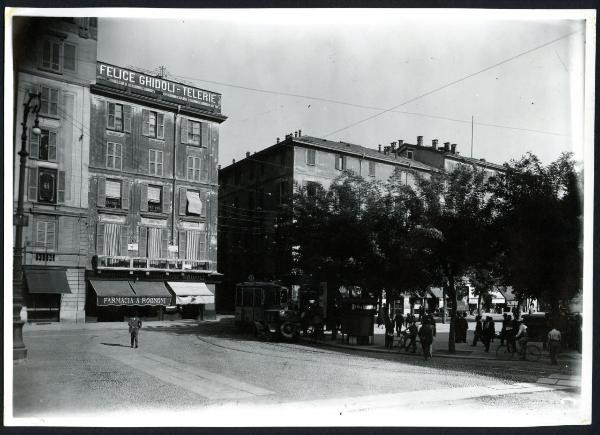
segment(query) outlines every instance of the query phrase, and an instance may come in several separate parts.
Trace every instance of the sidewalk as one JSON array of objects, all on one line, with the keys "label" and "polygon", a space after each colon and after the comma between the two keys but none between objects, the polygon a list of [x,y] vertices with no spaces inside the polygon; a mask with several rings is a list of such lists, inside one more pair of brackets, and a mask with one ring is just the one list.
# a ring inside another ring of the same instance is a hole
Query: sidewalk
[{"label": "sidewalk", "polygon": [[[468,324],[470,329],[467,332],[467,343],[455,343],[455,353],[452,354],[448,352],[449,324],[436,323],[436,337],[434,337],[433,352],[433,357],[465,359],[498,360],[495,352],[501,341],[497,338],[490,344],[489,353],[486,353],[483,345],[480,341],[475,348],[471,346],[473,339],[473,323]],[[420,345],[417,341],[417,350],[414,354],[405,350],[400,350],[397,346],[398,337],[394,335],[394,346],[392,350],[385,349],[385,332],[383,328],[374,327],[374,343],[369,345],[361,345],[347,344],[342,342],[340,333],[335,341],[332,340],[331,331],[326,331],[323,339],[302,338],[301,341],[344,349],[349,349],[370,352],[394,354],[423,358]],[[571,350],[565,350],[558,355],[558,361],[564,361],[581,360],[582,355],[575,351]],[[540,361],[549,361],[549,356],[547,351],[542,351],[542,356]],[[531,342],[538,345],[542,350],[542,343],[536,342]]]}]

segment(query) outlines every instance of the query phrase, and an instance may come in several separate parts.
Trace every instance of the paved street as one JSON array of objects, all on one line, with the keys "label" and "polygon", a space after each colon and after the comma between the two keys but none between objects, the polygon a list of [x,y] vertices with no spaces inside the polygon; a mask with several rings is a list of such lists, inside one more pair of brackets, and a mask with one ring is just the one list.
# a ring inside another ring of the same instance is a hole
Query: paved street
[{"label": "paved street", "polygon": [[[303,343],[290,344],[261,341],[235,330],[231,318],[215,322],[147,322],[140,334],[140,349],[130,349],[126,323],[89,324],[72,330],[61,326],[26,326],[24,334],[30,357],[14,366],[14,416],[30,418],[34,424],[49,424],[59,418],[69,418],[70,424],[139,425],[239,425],[388,424],[451,424],[452,419],[474,407],[485,411],[476,418],[497,419],[483,424],[513,424],[523,417],[526,423],[561,421],[566,417],[578,418],[579,389],[567,386],[573,382],[578,383],[578,361],[555,368],[546,363],[444,358],[427,361],[412,355],[378,353]],[[423,419],[420,413],[433,409],[440,418],[451,411],[443,422]],[[476,424],[476,420],[463,421],[459,425]]]}]

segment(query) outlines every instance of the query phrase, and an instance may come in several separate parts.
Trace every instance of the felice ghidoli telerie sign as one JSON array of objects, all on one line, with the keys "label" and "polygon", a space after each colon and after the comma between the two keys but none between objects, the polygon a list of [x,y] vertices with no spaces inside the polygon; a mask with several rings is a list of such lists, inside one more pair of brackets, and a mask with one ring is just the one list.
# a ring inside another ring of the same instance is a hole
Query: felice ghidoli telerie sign
[{"label": "felice ghidoli telerie sign", "polygon": [[126,296],[97,296],[97,306],[118,305],[126,305],[130,306],[135,305],[171,305],[171,297],[148,297]]},{"label": "felice ghidoli telerie sign", "polygon": [[163,95],[179,100],[184,103],[188,102],[193,103],[213,109],[220,112],[221,108],[221,95],[213,92],[208,91],[152,76],[135,71],[101,62],[97,62],[97,80],[101,80],[149,92],[159,91]]}]

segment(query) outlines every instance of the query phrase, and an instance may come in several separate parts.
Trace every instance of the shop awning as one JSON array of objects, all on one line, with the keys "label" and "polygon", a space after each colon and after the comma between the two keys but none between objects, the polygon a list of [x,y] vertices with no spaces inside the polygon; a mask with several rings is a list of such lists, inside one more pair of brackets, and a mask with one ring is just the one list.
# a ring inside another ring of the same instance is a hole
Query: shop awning
[{"label": "shop awning", "polygon": [[214,304],[214,294],[205,283],[199,282],[168,282],[168,284],[176,295],[176,305],[201,304]]},{"label": "shop awning", "polygon": [[187,199],[188,203],[188,211],[195,214],[200,215],[202,214],[202,205],[199,194],[200,193],[196,192],[187,191],[186,194]]},{"label": "shop awning", "polygon": [[171,305],[172,297],[165,285],[163,281],[130,281],[131,286],[134,290],[135,296],[141,299],[141,305],[163,305],[167,306]]},{"label": "shop awning", "polygon": [[37,268],[35,269],[24,269],[28,289],[30,294],[56,294],[71,293],[66,276],[66,269],[51,269]]},{"label": "shop awning", "polygon": [[441,299],[442,297],[443,299],[443,289],[438,287],[431,287],[430,289],[429,287],[429,292],[433,297]]},{"label": "shop awning", "polygon": [[97,295],[97,306],[118,305],[140,305],[135,303],[135,296],[128,281],[108,280],[90,280],[90,283]]}]

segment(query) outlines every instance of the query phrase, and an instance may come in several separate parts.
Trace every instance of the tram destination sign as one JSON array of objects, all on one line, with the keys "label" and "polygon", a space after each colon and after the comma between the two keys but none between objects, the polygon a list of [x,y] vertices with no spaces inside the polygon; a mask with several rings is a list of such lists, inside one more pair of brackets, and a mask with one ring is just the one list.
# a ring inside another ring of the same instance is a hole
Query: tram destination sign
[{"label": "tram destination sign", "polygon": [[190,103],[207,108],[220,113],[221,109],[221,95],[217,93],[212,92],[180,83],[167,80],[136,71],[112,65],[102,62],[97,62],[97,72],[96,76],[97,82],[112,83],[134,90],[139,90],[146,93],[162,95],[175,100],[183,104]]},{"label": "tram destination sign", "polygon": [[124,305],[128,306],[141,305],[154,305],[152,306],[160,305],[167,306],[171,305],[171,297],[165,296],[167,297],[158,296],[160,297],[149,297],[127,296],[97,296],[97,305],[102,306],[117,305],[119,306]]}]

